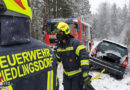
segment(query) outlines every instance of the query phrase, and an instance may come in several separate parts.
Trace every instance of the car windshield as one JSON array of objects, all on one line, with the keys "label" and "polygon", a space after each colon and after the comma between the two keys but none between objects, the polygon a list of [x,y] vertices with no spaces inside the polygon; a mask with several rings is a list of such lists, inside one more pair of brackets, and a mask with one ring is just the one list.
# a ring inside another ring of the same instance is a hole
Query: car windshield
[{"label": "car windshield", "polygon": [[55,34],[56,28],[56,23],[48,23],[47,26],[47,34]]},{"label": "car windshield", "polygon": [[128,53],[127,48],[121,46],[117,44],[105,41],[103,41],[103,44],[102,42],[101,46],[103,50],[104,51],[108,51],[109,50],[114,51],[120,53],[122,57],[126,55],[127,55],[127,51]]},{"label": "car windshield", "polygon": [[[47,34],[56,34],[56,24],[58,23],[48,23],[47,26]],[[72,23],[68,23],[69,26],[71,31],[72,31],[72,26],[73,24]]]}]

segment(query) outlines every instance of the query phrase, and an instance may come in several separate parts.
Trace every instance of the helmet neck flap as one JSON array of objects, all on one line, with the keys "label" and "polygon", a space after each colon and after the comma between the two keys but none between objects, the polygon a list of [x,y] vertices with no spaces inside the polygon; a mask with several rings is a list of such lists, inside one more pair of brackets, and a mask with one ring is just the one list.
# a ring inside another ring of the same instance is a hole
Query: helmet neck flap
[{"label": "helmet neck flap", "polygon": [[21,44],[25,43],[30,42],[30,19],[21,17],[7,16],[0,16],[0,45],[4,46],[7,45]]}]

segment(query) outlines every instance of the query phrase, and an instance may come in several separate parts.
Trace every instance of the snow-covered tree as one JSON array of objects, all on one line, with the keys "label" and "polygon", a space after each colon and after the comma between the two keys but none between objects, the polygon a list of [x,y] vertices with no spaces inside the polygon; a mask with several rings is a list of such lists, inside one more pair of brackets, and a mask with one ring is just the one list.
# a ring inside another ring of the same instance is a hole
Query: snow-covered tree
[{"label": "snow-covered tree", "polygon": [[[117,10],[117,7],[116,4],[113,4],[112,8],[111,8],[111,29],[110,30],[111,30],[111,32],[114,32],[110,34],[113,34],[112,36],[119,36],[119,33],[117,33],[119,29],[119,27],[118,27],[118,10]],[[110,36],[111,36],[111,35]]]},{"label": "snow-covered tree", "polygon": [[31,4],[33,5],[31,5],[33,13],[32,27],[31,32],[31,36],[42,41],[43,41],[43,36],[41,32],[42,32],[43,22],[43,8],[45,5],[44,1],[42,0],[32,0]]},{"label": "snow-covered tree", "polygon": [[122,33],[124,33],[123,42],[129,46],[129,50],[130,48],[130,7],[129,9],[126,17],[125,26],[124,24],[124,29],[121,34],[120,36],[122,36]]},{"label": "snow-covered tree", "polygon": [[33,15],[32,28],[31,33],[32,37],[37,38],[35,39],[43,40],[42,31],[43,24],[45,24],[48,18],[68,18],[73,17],[80,18],[87,22],[89,20],[85,18],[88,18],[90,14],[90,8],[89,1],[87,0],[32,0],[32,5]]},{"label": "snow-covered tree", "polygon": [[102,3],[99,8],[99,12],[97,16],[97,21],[98,19],[97,23],[97,27],[96,32],[99,33],[98,38],[101,38],[99,39],[103,38],[107,38],[108,34],[109,34],[110,26],[110,18],[109,5],[106,3]]},{"label": "snow-covered tree", "polygon": [[122,10],[120,18],[122,22],[121,28],[124,28],[124,26],[127,22],[128,16],[128,7],[125,5]]},{"label": "snow-covered tree", "polygon": [[91,15],[90,8],[89,0],[72,0],[73,8],[72,6],[73,9],[74,17],[79,18],[84,21],[87,22],[89,22],[89,19]]},{"label": "snow-covered tree", "polygon": [[[120,23],[118,22],[120,25],[119,27],[120,35],[124,32],[127,32],[126,31],[127,26],[126,26],[128,22],[127,19],[128,21],[128,8],[125,4],[123,8],[123,9],[118,12],[120,12],[119,17]],[[127,35],[125,33],[123,34]]]},{"label": "snow-covered tree", "polygon": [[130,31],[129,27],[130,25],[130,18],[129,20],[130,14],[128,14],[128,8],[125,4],[123,8],[121,8],[117,7],[114,3],[112,6],[106,3],[102,3],[99,8],[98,12],[99,13],[92,16],[94,16],[93,19],[93,25],[94,37],[99,39],[103,39],[106,38],[118,41],[124,43],[124,40],[126,44],[127,43],[130,41],[129,38],[130,38],[128,34]]},{"label": "snow-covered tree", "polygon": [[93,21],[92,26],[92,33],[93,31],[92,35],[93,33],[93,38],[100,38],[98,37],[100,34],[100,32],[97,32],[97,25],[98,27],[97,23],[98,25],[97,15],[93,15],[92,18],[93,16],[92,21]]}]

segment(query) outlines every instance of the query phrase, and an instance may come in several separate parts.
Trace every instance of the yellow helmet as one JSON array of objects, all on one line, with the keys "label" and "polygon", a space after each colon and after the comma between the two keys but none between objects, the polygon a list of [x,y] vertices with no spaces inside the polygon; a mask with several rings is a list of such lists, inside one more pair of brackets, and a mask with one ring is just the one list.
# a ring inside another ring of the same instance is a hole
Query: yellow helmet
[{"label": "yellow helmet", "polygon": [[58,31],[63,31],[65,34],[66,35],[70,34],[70,29],[68,24],[64,22],[59,22],[57,26]]},{"label": "yellow helmet", "polygon": [[6,8],[6,12],[4,12],[4,15],[18,16],[23,17],[29,17],[32,21],[32,12],[30,2],[31,4],[31,0],[2,0],[2,2],[0,4],[0,13],[3,8],[5,10]]}]

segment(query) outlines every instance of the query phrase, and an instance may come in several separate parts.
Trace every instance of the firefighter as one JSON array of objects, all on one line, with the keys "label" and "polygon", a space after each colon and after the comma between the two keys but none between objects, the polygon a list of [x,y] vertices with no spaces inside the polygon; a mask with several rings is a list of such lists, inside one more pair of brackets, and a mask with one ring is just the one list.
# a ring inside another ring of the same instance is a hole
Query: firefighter
[{"label": "firefighter", "polygon": [[32,13],[30,5],[30,0],[1,0],[0,3],[0,90],[56,90],[56,58],[54,54],[50,48],[48,46],[41,42],[30,37],[30,24],[32,20]]},{"label": "firefighter", "polygon": [[75,38],[71,35],[70,36],[70,32],[71,32],[69,27],[67,23],[63,22],[59,22],[57,25],[57,32],[56,36],[58,41],[57,46],[56,52],[56,56],[58,60],[58,62],[62,62],[64,71],[63,78],[63,80],[64,90],[83,90],[83,84],[89,82],[90,80],[89,75],[88,77],[89,69],[89,57],[87,52],[86,51],[85,47],[79,40]]}]

